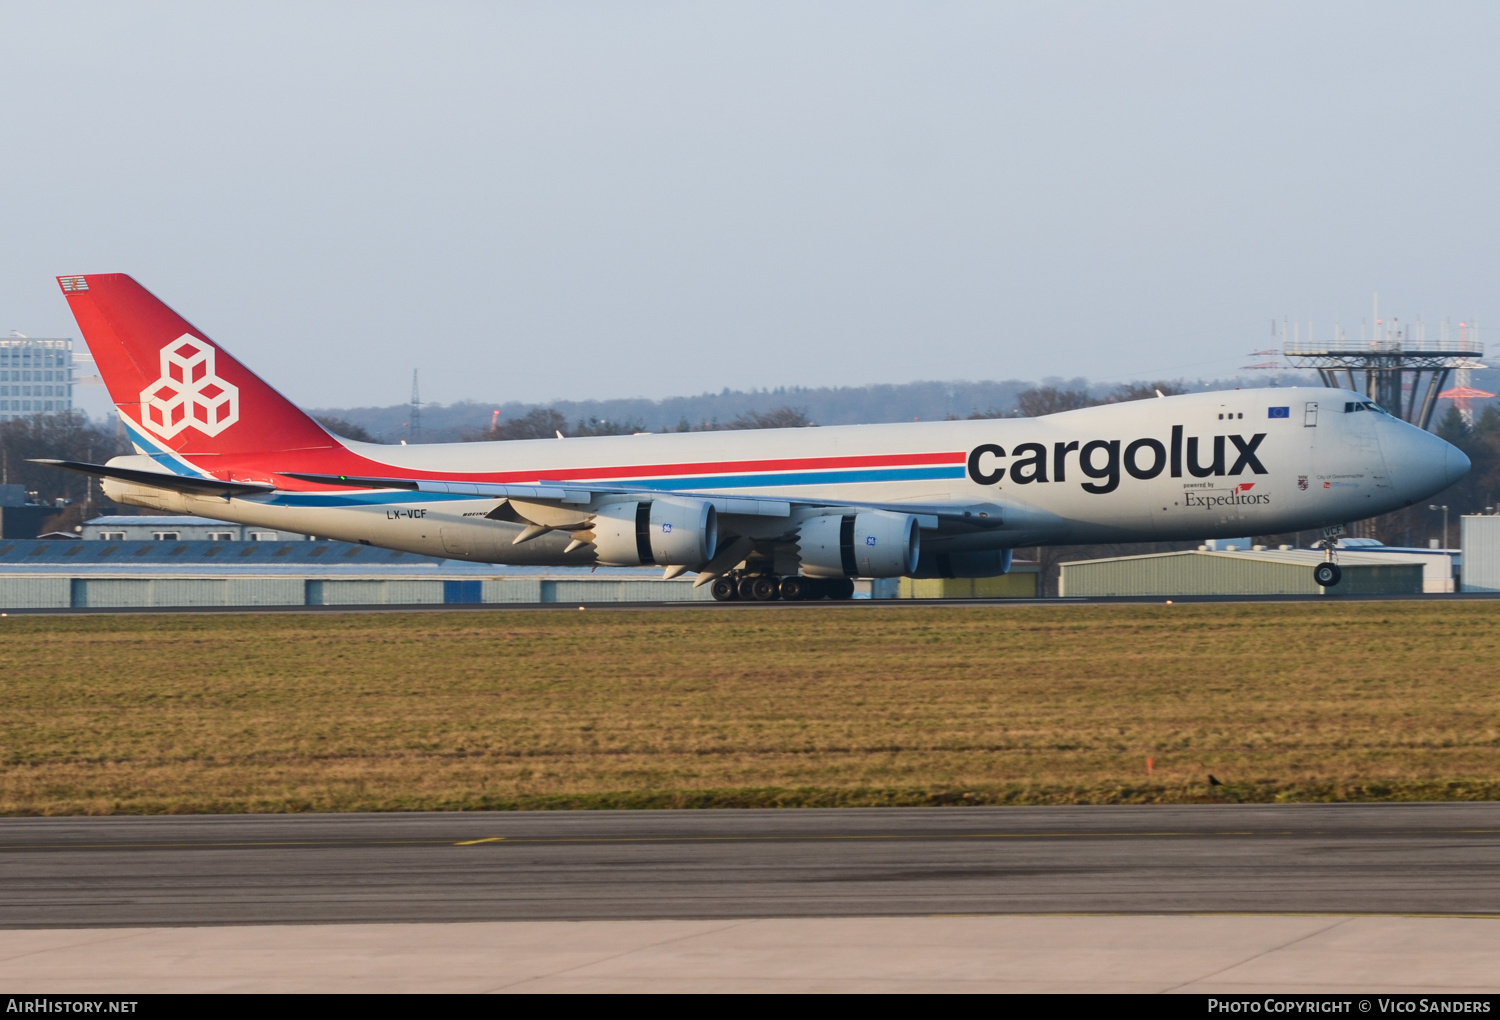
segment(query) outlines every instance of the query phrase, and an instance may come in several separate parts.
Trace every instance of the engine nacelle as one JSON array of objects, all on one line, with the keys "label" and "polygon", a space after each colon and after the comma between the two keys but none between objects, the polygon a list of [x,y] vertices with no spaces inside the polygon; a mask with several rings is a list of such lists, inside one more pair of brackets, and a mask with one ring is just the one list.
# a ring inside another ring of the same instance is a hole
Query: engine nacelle
[{"label": "engine nacelle", "polygon": [[698,566],[711,559],[717,546],[717,515],[713,504],[706,501],[673,497],[657,498],[611,504],[597,511],[592,522],[593,541],[599,562],[607,565],[628,566],[653,564]]},{"label": "engine nacelle", "polygon": [[924,551],[920,556],[914,576],[920,578],[981,578],[1003,575],[1010,571],[1013,551],[1009,549],[999,550],[967,551],[953,553]]},{"label": "engine nacelle", "polygon": [[817,516],[802,524],[798,533],[798,549],[803,573],[808,576],[827,578],[860,577],[894,577],[910,575],[916,568],[919,558],[919,526],[915,516],[886,511],[869,511],[855,514]]}]

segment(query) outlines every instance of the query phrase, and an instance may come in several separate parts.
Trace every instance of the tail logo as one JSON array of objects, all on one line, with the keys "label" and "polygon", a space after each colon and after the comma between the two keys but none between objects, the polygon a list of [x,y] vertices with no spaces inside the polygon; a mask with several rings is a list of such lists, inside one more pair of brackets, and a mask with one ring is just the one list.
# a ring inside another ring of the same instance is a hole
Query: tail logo
[{"label": "tail logo", "polygon": [[184,334],[162,348],[160,355],[161,377],[141,392],[142,425],[159,437],[169,440],[190,425],[211,438],[239,420],[238,388],[215,374],[215,348],[189,334]]}]

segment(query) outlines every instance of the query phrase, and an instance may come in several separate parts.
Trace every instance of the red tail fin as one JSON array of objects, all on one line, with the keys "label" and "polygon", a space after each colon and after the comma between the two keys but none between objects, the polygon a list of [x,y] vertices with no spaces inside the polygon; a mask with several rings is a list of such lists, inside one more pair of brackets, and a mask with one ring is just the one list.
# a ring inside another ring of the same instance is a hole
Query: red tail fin
[{"label": "red tail fin", "polygon": [[115,404],[151,441],[184,457],[223,455],[229,462],[255,453],[341,449],[322,427],[126,274],[103,274],[57,278]]}]

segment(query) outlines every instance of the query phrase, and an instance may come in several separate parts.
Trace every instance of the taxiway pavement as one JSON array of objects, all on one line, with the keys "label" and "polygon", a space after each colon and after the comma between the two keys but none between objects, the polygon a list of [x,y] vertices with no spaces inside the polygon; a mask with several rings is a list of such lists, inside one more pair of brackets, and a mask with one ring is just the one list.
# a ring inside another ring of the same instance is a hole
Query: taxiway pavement
[{"label": "taxiway pavement", "polygon": [[1308,992],[1349,993],[1348,1014],[1376,993],[1434,994],[1471,999],[1500,989],[1500,919],[1262,914],[1196,915],[794,918],[693,920],[516,921],[464,923],[0,930],[0,992],[111,994],[195,992],[828,992],[1148,992],[1259,993],[1291,998]]},{"label": "taxiway pavement", "polygon": [[1500,803],[1257,805],[297,815],[0,819],[0,929],[419,922],[838,917],[962,914],[1132,913],[1287,913],[1500,915]]}]

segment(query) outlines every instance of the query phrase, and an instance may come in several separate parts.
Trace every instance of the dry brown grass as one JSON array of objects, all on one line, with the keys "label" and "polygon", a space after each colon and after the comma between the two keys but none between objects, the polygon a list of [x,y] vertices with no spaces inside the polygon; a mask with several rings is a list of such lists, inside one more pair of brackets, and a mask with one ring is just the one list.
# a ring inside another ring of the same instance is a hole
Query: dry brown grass
[{"label": "dry brown grass", "polygon": [[[13,617],[0,622],[0,813],[382,810],[497,807],[1177,801],[1202,799],[1493,798],[1500,794],[1500,632],[1490,603],[1403,603],[937,608],[854,607],[812,610],[524,612]],[[1210,790],[1209,772],[1227,784]]]}]

